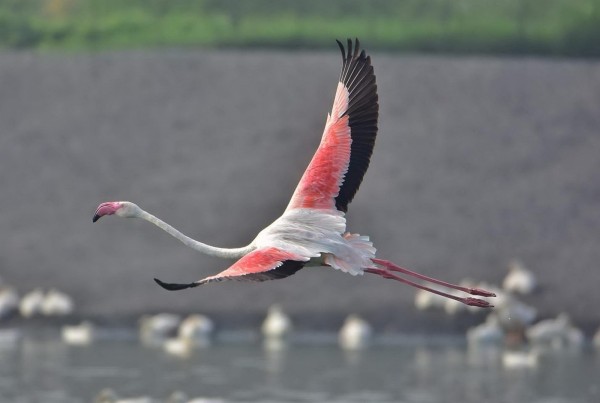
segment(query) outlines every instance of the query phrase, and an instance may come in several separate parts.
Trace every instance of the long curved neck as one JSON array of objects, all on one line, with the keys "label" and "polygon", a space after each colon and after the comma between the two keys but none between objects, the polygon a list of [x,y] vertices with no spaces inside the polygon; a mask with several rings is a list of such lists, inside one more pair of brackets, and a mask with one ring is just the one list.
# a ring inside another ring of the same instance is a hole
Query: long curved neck
[{"label": "long curved neck", "polygon": [[195,240],[185,235],[170,225],[151,214],[141,209],[140,209],[137,217],[145,220],[157,226],[185,244],[185,245],[205,254],[222,258],[235,259],[240,258],[255,249],[252,244],[239,248],[220,248],[205,244]]}]

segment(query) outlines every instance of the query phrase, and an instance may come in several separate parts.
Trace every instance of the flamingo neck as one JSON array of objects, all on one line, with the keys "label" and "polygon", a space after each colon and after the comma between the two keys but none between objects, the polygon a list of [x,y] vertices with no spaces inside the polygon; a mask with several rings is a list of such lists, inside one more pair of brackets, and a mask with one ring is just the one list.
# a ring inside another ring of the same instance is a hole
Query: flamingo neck
[{"label": "flamingo neck", "polygon": [[177,239],[187,246],[192,248],[204,254],[217,257],[231,259],[238,259],[255,249],[252,244],[239,248],[220,248],[205,244],[195,240],[185,235],[170,225],[146,211],[140,209],[137,217],[145,220],[157,226]]}]

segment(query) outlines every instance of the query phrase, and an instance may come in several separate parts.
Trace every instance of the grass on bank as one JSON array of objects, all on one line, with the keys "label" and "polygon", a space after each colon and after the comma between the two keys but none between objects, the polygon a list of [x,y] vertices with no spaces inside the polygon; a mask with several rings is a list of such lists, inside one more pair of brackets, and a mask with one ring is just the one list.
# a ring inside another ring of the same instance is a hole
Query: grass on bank
[{"label": "grass on bank", "polygon": [[83,50],[141,48],[164,46],[254,47],[331,47],[332,38],[359,37],[373,48],[404,51],[459,53],[520,53],[575,56],[600,56],[600,0],[326,0],[219,0],[0,0],[0,48]]}]

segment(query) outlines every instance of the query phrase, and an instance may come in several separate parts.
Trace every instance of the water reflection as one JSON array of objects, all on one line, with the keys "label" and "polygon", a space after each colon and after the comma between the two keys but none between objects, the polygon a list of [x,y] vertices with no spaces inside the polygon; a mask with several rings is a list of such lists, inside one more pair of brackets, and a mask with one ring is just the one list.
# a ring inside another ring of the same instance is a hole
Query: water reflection
[{"label": "water reflection", "polygon": [[[481,402],[587,403],[600,400],[597,376],[600,371],[600,356],[589,350],[536,350],[536,365],[506,365],[505,351],[493,346],[468,347],[456,343],[377,345],[354,351],[341,350],[335,343],[302,343],[286,341],[275,346],[263,345],[259,342],[241,343],[216,342],[206,348],[196,349],[184,359],[167,354],[164,350],[145,347],[134,341],[98,342],[90,346],[68,346],[60,342],[58,335],[48,334],[18,339],[0,349],[0,401],[21,402],[88,402],[104,388],[111,388],[119,396],[150,396],[163,402],[176,390],[188,396],[221,399],[225,401],[354,402],[417,402],[421,403],[446,401]],[[512,351],[514,361],[526,357],[531,351]]]}]

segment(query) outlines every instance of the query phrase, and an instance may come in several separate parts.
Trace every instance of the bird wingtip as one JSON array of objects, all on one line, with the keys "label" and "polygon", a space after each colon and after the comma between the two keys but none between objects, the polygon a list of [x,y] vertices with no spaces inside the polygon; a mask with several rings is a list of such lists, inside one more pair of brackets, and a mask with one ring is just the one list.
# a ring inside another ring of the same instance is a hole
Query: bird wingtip
[{"label": "bird wingtip", "polygon": [[197,285],[194,283],[185,284],[173,283],[166,283],[154,277],[154,281],[160,286],[165,289],[170,291],[174,291],[186,289],[189,288],[194,287]]}]

